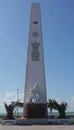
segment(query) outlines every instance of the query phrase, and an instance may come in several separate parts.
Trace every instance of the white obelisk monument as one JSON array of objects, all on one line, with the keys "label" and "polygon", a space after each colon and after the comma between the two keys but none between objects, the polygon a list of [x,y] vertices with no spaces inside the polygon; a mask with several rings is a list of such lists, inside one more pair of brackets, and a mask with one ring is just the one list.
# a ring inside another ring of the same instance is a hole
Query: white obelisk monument
[{"label": "white obelisk monument", "polygon": [[38,3],[32,3],[31,6],[30,24],[29,34],[28,47],[27,60],[26,75],[25,86],[24,103],[24,117],[31,118],[46,118],[47,116],[47,104],[46,87],[45,76],[44,59],[43,45],[42,34],[41,21],[40,4]]}]

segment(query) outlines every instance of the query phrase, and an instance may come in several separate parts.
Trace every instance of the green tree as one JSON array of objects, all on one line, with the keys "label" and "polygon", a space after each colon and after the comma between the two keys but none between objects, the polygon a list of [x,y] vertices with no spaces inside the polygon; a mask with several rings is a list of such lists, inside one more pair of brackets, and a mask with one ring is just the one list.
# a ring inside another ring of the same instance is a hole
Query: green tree
[{"label": "green tree", "polygon": [[16,103],[15,101],[15,107],[23,107],[24,103],[22,102],[17,101]]},{"label": "green tree", "polygon": [[6,119],[14,119],[14,117],[13,112],[16,105],[15,103],[10,103],[12,104],[6,105],[8,104],[4,102],[5,107],[7,114]]},{"label": "green tree", "polygon": [[61,102],[63,103],[57,105],[57,109],[59,113],[59,118],[65,118],[66,116],[65,112],[68,106],[69,105],[65,102]]},{"label": "green tree", "polygon": [[50,107],[50,114],[52,114],[52,109],[56,109],[55,102],[55,100],[53,99],[48,99],[47,105],[49,109]]},{"label": "green tree", "polygon": [[65,102],[63,102],[60,104],[56,101],[53,99],[49,99],[48,102],[48,106],[50,109],[50,113],[52,113],[52,109],[58,110],[59,114],[59,118],[65,118],[66,116],[65,112],[68,106],[69,105]]}]

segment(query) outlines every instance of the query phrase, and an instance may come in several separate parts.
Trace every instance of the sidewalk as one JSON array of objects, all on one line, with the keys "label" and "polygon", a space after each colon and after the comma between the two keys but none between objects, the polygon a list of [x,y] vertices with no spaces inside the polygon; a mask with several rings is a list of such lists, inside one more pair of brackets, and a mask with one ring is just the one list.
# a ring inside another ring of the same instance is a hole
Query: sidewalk
[{"label": "sidewalk", "polygon": [[0,126],[0,130],[74,130],[74,125],[37,125],[23,126],[15,126],[17,125],[14,126],[10,125],[12,126],[8,126],[4,125],[6,126],[2,125]]}]

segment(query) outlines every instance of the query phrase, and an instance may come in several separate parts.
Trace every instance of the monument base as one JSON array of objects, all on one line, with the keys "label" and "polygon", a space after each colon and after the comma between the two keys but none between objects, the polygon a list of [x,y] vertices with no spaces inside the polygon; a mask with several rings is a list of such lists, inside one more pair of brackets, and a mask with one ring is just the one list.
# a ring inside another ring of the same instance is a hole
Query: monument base
[{"label": "monument base", "polygon": [[26,118],[35,119],[47,118],[47,104],[45,103],[27,103],[26,106]]},{"label": "monument base", "polygon": [[51,125],[49,124],[54,125],[71,125],[71,120],[69,119],[52,119],[46,118],[48,119],[26,119],[22,118],[24,119],[19,118],[21,119],[9,120],[2,120],[2,125],[49,125],[47,124]]}]

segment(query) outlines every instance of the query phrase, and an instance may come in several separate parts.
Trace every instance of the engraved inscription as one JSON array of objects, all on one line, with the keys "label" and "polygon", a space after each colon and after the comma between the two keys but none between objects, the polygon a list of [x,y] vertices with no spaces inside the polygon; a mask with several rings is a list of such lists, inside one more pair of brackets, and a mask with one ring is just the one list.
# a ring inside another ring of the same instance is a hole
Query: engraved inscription
[{"label": "engraved inscription", "polygon": [[40,54],[39,49],[40,43],[36,43],[38,42],[34,43],[31,43],[32,47],[31,60],[34,61],[40,61]]}]

